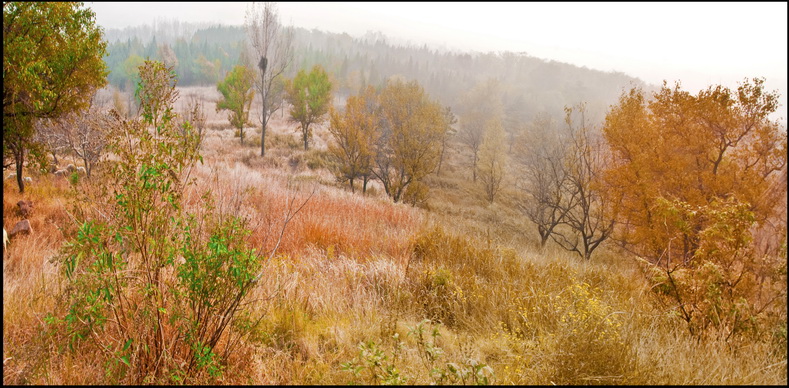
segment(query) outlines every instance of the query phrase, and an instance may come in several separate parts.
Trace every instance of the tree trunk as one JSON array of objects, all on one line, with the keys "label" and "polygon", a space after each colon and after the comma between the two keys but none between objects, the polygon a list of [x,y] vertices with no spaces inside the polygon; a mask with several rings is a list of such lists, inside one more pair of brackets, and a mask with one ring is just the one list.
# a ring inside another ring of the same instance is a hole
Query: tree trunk
[{"label": "tree trunk", "polygon": [[446,145],[446,140],[445,140],[441,142],[443,143],[442,144],[439,161],[436,174],[439,175],[440,175],[441,168],[443,160],[444,153]]},{"label": "tree trunk", "polygon": [[[265,139],[267,122],[266,101],[265,94],[261,92],[262,106],[262,118],[261,125],[262,123],[261,144],[261,157],[265,157]],[[264,79],[265,73],[265,69],[262,69],[261,75],[261,79],[262,85],[261,91],[265,91],[265,84]]]},{"label": "tree trunk", "polygon": [[24,161],[24,149],[14,149],[13,153],[15,157],[16,163],[16,174],[17,182],[19,187],[20,193],[24,193],[23,165]]},{"label": "tree trunk", "polygon": [[477,154],[478,153],[474,152],[473,157],[472,173],[473,175],[473,182],[476,182],[477,176],[476,171],[477,173],[477,163],[478,159]]},{"label": "tree trunk", "polygon": [[91,174],[91,163],[89,163],[88,159],[84,158],[83,157],[83,161],[85,168],[87,177],[90,178]]},{"label": "tree trunk", "polygon": [[265,125],[264,123],[261,136],[261,157],[265,156],[265,136],[266,132]]}]

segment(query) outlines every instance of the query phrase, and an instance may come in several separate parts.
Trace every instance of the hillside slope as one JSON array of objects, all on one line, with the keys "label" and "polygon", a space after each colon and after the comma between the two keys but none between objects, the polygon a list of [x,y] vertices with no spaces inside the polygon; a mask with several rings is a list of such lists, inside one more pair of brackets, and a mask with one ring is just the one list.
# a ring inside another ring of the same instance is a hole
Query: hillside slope
[{"label": "hillside slope", "polygon": [[[553,245],[539,251],[532,228],[505,199],[491,206],[481,199],[457,155],[448,157],[442,174],[431,178],[432,195],[424,209],[393,203],[374,185],[369,195],[351,194],[325,167],[326,128],[317,128],[314,150],[302,151],[294,127],[278,115],[273,119],[267,158],[257,156],[260,140],[252,129],[250,144],[241,146],[223,116],[209,108],[208,132],[201,151],[205,160],[194,169],[195,184],[184,192],[185,207],[199,207],[204,191],[211,190],[216,212],[244,217],[250,221],[249,245],[270,253],[291,203],[307,203],[286,227],[276,256],[267,261],[262,282],[251,291],[242,317],[217,346],[220,373],[205,371],[184,380],[175,370],[158,381],[129,374],[119,358],[105,357],[104,350],[86,341],[78,351],[70,351],[66,332],[51,332],[53,317],[63,316],[68,308],[62,300],[71,291],[57,253],[76,233],[72,203],[79,192],[102,186],[101,178],[83,179],[74,186],[52,175],[33,175],[33,182],[22,197],[10,181],[3,181],[3,223],[7,230],[23,217],[16,212],[16,201],[32,200],[36,206],[30,219],[34,233],[14,237],[3,257],[3,384],[111,384],[115,383],[266,384],[498,383],[506,384],[786,384],[786,332],[776,332],[764,341],[745,341],[734,345],[716,340],[700,341],[688,334],[681,320],[655,298],[632,260],[621,254],[606,250],[587,263]],[[210,93],[200,89],[182,89],[182,95]]]}]

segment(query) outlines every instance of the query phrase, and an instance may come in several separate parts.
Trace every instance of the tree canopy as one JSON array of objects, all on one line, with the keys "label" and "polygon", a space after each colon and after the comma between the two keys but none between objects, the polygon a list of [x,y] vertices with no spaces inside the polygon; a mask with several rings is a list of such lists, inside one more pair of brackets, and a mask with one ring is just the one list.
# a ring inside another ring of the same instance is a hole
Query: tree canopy
[{"label": "tree canopy", "polygon": [[693,334],[706,334],[708,328],[727,339],[740,332],[758,332],[759,323],[765,315],[773,313],[767,308],[778,299],[765,290],[786,285],[786,256],[784,251],[756,253],[752,244],[753,229],[774,216],[779,202],[765,192],[781,178],[785,186],[786,131],[767,117],[777,108],[778,93],[763,90],[763,79],[745,80],[735,91],[719,85],[712,86],[693,95],[681,89],[678,83],[673,89],[664,85],[648,102],[640,89],[625,92],[606,117],[604,132],[616,161],[606,172],[607,190],[619,221],[618,238],[624,246],[640,257],[655,291],[668,299]]},{"label": "tree canopy", "polygon": [[97,89],[106,85],[107,70],[103,58],[107,44],[102,38],[102,29],[96,25],[94,12],[79,2],[9,2],[3,4],[3,54],[4,58],[3,75],[3,145],[4,162],[9,155],[14,157],[20,191],[24,191],[22,168],[26,152],[31,151],[40,156],[43,152],[43,146],[34,141],[34,121],[43,118],[54,118],[86,107]]},{"label": "tree canopy", "polygon": [[242,145],[244,140],[244,125],[249,124],[249,115],[255,92],[253,88],[255,75],[253,71],[244,66],[236,66],[232,71],[228,73],[224,80],[217,83],[217,88],[221,93],[223,98],[217,102],[216,110],[229,110],[228,119],[233,127],[238,128]]},{"label": "tree canopy", "polygon": [[372,167],[374,155],[373,142],[378,132],[378,119],[376,109],[376,97],[374,88],[369,86],[358,95],[350,96],[346,102],[344,114],[332,109],[330,113],[330,123],[329,130],[334,140],[329,146],[329,152],[335,162],[333,165],[337,178],[342,181],[348,180],[352,191],[354,191],[354,179],[363,178],[363,192],[366,192],[366,184],[372,173]]},{"label": "tree canopy", "polygon": [[390,80],[379,95],[381,132],[376,141],[375,148],[376,157],[373,173],[382,183],[385,191],[395,202],[399,201],[409,186],[420,181],[436,169],[439,161],[442,137],[447,129],[443,107],[431,99],[424,90],[416,81],[406,82],[399,80]]},{"label": "tree canopy", "polygon": [[308,74],[302,68],[294,78],[286,83],[286,100],[291,104],[290,119],[293,122],[299,123],[305,150],[308,150],[308,144],[312,134],[310,126],[316,123],[320,123],[328,112],[331,103],[332,93],[332,85],[326,72],[321,65],[315,65]]},{"label": "tree canopy", "polygon": [[[778,94],[764,91],[762,79],[755,79],[751,82],[747,80],[735,91],[719,85],[701,91],[695,96],[681,89],[679,84],[672,88],[665,85],[648,102],[641,90],[636,88],[624,94],[606,117],[604,134],[618,162],[606,173],[611,195],[615,195],[622,221],[621,238],[649,252],[648,256],[659,257],[666,247],[668,237],[657,231],[663,230],[663,220],[655,216],[654,207],[658,198],[681,201],[694,206],[707,206],[717,199],[733,197],[748,204],[760,220],[769,213],[773,204],[760,202],[759,197],[770,183],[771,179],[786,163],[786,132],[767,118],[777,107]],[[694,244],[674,244],[676,257],[692,254],[695,249]]]}]

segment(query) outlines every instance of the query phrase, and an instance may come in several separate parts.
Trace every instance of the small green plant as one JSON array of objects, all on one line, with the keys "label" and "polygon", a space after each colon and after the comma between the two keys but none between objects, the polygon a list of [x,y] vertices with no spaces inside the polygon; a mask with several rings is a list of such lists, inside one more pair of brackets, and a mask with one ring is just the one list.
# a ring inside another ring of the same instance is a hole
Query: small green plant
[{"label": "small green plant", "polygon": [[[464,384],[489,385],[494,374],[492,368],[475,360],[468,360],[464,362],[442,362],[444,355],[444,350],[435,343],[440,334],[440,325],[430,327],[430,320],[425,319],[413,327],[409,327],[408,336],[414,338],[416,342],[416,352],[425,370],[431,384]],[[392,337],[394,344],[389,354],[373,341],[359,343],[359,355],[352,360],[341,364],[342,370],[350,372],[357,378],[367,377],[366,382],[390,385],[400,385],[412,382],[416,382],[416,378],[404,376],[398,366],[399,361],[403,360],[404,342],[399,338],[399,333],[395,333]]]},{"label": "small green plant", "polygon": [[[453,362],[440,363],[439,360],[444,356],[444,350],[436,345],[437,338],[441,336],[440,331],[440,325],[429,327],[430,320],[425,319],[410,329],[408,335],[415,337],[417,343],[418,353],[423,364],[430,372],[432,383],[437,384],[459,384],[466,385],[472,383],[476,385],[488,385],[493,374],[492,368],[475,360],[471,359],[461,363]],[[428,330],[430,333],[430,339],[425,334]]]},{"label": "small green plant", "polygon": [[74,186],[78,185],[78,184],[80,180],[80,176],[76,170],[75,171],[71,173],[68,177],[68,180],[71,185]]},{"label": "small green plant", "polygon": [[387,355],[385,351],[379,348],[375,342],[371,341],[363,342],[358,345],[359,355],[351,361],[341,364],[342,370],[351,372],[355,377],[360,378],[364,370],[368,370],[369,377],[368,381],[373,382],[379,382],[388,385],[401,385],[406,384],[408,380],[401,374],[394,364],[397,360],[402,344],[399,340],[397,332],[393,337],[397,345],[391,355]]},{"label": "small green plant", "polygon": [[314,170],[324,168],[329,165],[328,158],[328,152],[316,149],[312,149],[305,152],[303,158],[306,164],[309,169]]}]

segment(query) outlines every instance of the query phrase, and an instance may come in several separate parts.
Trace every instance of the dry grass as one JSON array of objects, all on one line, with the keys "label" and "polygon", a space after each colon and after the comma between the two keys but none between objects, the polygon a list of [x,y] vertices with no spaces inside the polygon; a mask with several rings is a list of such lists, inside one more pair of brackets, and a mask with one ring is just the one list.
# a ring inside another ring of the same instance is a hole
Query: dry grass
[{"label": "dry grass", "polygon": [[[687,334],[681,321],[656,303],[636,267],[623,256],[603,250],[589,263],[551,245],[539,252],[534,233],[518,215],[508,195],[489,206],[476,193],[456,155],[445,162],[441,177],[432,178],[429,211],[392,203],[382,194],[363,196],[338,186],[325,168],[311,169],[293,131],[283,120],[275,118],[266,158],[257,157],[255,146],[242,146],[217,116],[203,146],[204,163],[192,172],[196,184],[185,192],[184,207],[194,210],[202,205],[202,194],[210,190],[217,215],[247,217],[252,231],[248,242],[262,252],[272,251],[288,211],[310,198],[287,226],[276,255],[267,262],[263,279],[251,294],[241,322],[253,322],[225,361],[222,377],[197,376],[196,384],[317,384],[382,383],[365,371],[357,377],[340,366],[358,356],[360,342],[374,341],[408,383],[425,384],[436,382],[420,355],[425,353],[409,330],[425,318],[440,326],[436,344],[444,351],[436,366],[473,359],[493,367],[492,383],[503,384],[787,384],[786,343],[746,342],[735,345],[712,341],[697,341]],[[14,238],[4,254],[3,291],[3,384],[100,384],[116,382],[112,365],[103,364],[100,351],[89,346],[76,353],[67,350],[62,333],[46,334],[44,321],[48,313],[62,314],[64,308],[57,299],[66,288],[58,263],[49,261],[74,229],[67,211],[70,198],[68,182],[37,176],[25,195],[19,195],[11,181],[4,183],[3,214],[6,229],[20,219],[15,210],[18,199],[32,199],[36,206],[30,219],[35,234]],[[395,361],[391,356],[396,347],[395,333],[400,337],[402,350]],[[217,348],[222,352],[229,340],[224,337]],[[302,158],[293,166],[291,159]]]}]

